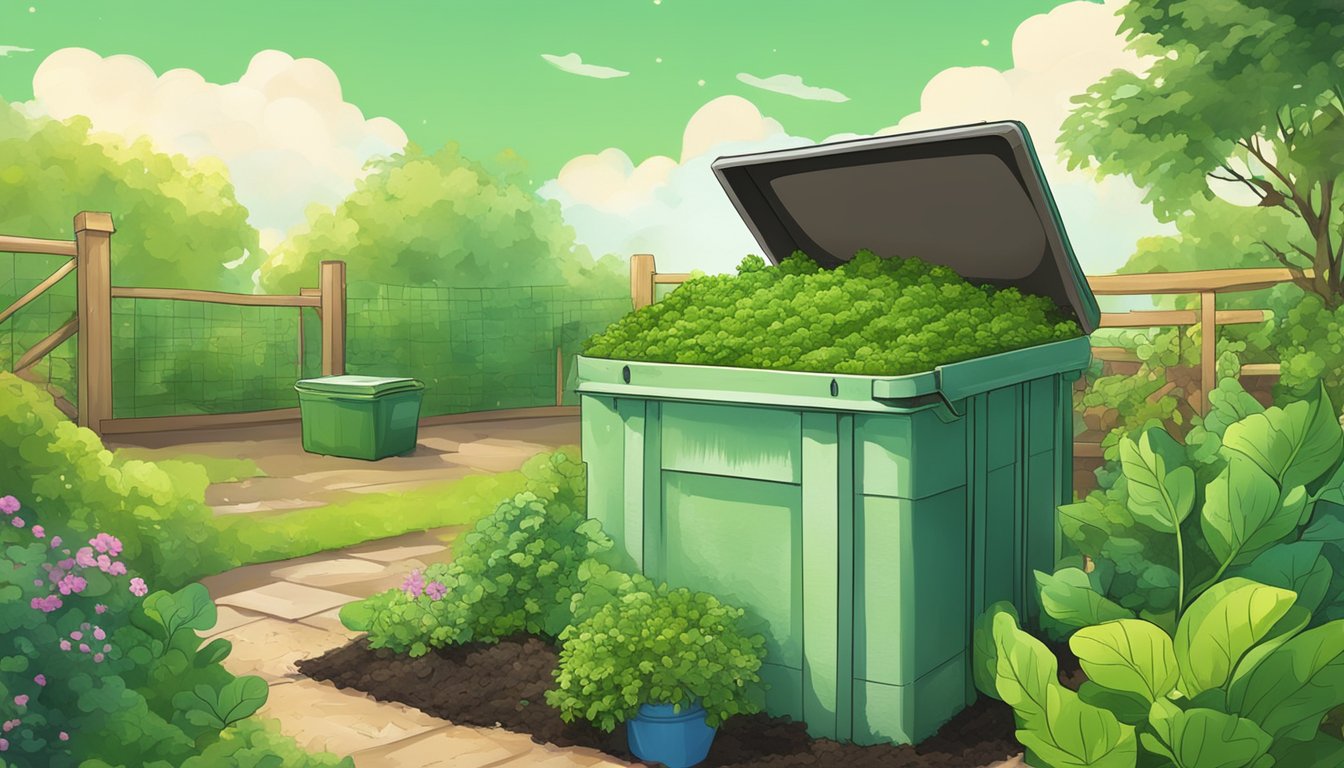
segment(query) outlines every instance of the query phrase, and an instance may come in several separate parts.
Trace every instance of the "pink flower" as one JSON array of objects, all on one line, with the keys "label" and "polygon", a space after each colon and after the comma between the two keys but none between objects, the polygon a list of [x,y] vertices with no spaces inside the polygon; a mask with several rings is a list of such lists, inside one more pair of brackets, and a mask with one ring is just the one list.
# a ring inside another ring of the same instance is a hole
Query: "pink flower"
[{"label": "pink flower", "polygon": [[95,605],[95,613],[102,614],[106,612],[108,606],[100,603]]},{"label": "pink flower", "polygon": [[69,741],[69,736],[67,732],[61,731],[57,737],[62,741]]},{"label": "pink flower", "polygon": [[79,648],[80,652],[88,654],[90,650],[89,646],[85,643],[80,643]]},{"label": "pink flower", "polygon": [[138,577],[135,577],[130,580],[129,591],[138,597],[144,596],[148,590],[146,585],[142,578]]},{"label": "pink flower", "polygon": [[9,743],[7,739],[0,738],[0,752],[7,751],[9,747]]},{"label": "pink flower", "polygon": [[47,684],[47,680],[43,674],[37,674],[34,678],[34,682],[39,686],[44,686]]},{"label": "pink flower", "polygon": [[50,595],[43,598],[32,598],[30,602],[31,609],[39,610],[45,613],[51,613],[58,609],[62,606],[62,602],[59,596],[55,595]]},{"label": "pink flower", "polygon": [[62,639],[59,644],[62,651],[70,651],[72,647],[70,641],[66,639]]},{"label": "pink flower", "polygon": [[76,563],[83,567],[95,567],[97,562],[90,547],[82,547],[76,552],[75,559]]},{"label": "pink flower", "polygon": [[21,721],[14,719],[5,721],[0,727],[0,731],[7,733],[19,725]]},{"label": "pink flower", "polygon": [[106,533],[100,533],[88,542],[89,544],[100,553],[104,553],[114,557],[118,555],[122,549],[122,545],[120,541],[114,537]]},{"label": "pink flower", "polygon": [[35,525],[31,527],[31,531],[35,538],[39,538],[40,539],[45,537],[45,532],[43,526],[39,525]]},{"label": "pink flower", "polygon": [[59,568],[68,571],[73,569],[75,565],[75,558],[65,558],[58,562]]},{"label": "pink flower", "polygon": [[70,573],[60,580],[58,587],[62,595],[77,594],[83,591],[87,587],[87,582],[84,578]]},{"label": "pink flower", "polygon": [[114,561],[106,572],[111,575],[116,576],[127,574],[126,567],[124,563],[120,561]]},{"label": "pink flower", "polygon": [[103,653],[94,653],[93,659],[95,663],[101,663],[105,658]]},{"label": "pink flower", "polygon": [[29,700],[29,696],[25,694],[21,694],[16,696],[15,696],[13,700],[15,705],[19,707],[25,707]]},{"label": "pink flower", "polygon": [[44,582],[40,579],[35,579],[34,581],[34,585],[37,586],[42,586]]},{"label": "pink flower", "polygon": [[415,569],[405,579],[402,586],[403,591],[410,597],[419,598],[423,592],[425,586],[423,578],[419,569]]},{"label": "pink flower", "polygon": [[443,598],[447,591],[446,587],[441,583],[437,581],[432,581],[425,589],[425,594],[433,600],[439,600]]},{"label": "pink flower", "polygon": [[78,631],[72,631],[70,634],[71,639],[77,641],[83,639],[83,632],[76,630]]},{"label": "pink flower", "polygon": [[102,648],[102,652],[105,653],[109,653],[111,650],[111,645],[109,644],[104,644]]},{"label": "pink flower", "polygon": [[7,514],[12,514],[18,511],[21,507],[19,502],[13,495],[7,495],[0,498],[0,510]]},{"label": "pink flower", "polygon": [[93,635],[95,639],[101,641],[106,639],[106,635],[104,630],[100,627],[94,627],[93,631]]},{"label": "pink flower", "polygon": [[53,550],[60,547],[62,543],[62,540],[60,536],[53,536],[50,545]]},{"label": "pink flower", "polygon": [[22,518],[16,516],[11,518],[11,522],[14,527],[22,528],[26,525]]}]

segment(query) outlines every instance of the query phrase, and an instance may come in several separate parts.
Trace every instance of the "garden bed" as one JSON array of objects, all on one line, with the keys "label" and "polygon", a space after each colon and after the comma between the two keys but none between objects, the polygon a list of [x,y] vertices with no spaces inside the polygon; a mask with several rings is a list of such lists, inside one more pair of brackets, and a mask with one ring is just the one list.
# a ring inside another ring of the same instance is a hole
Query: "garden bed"
[{"label": "garden bed", "polygon": [[[545,703],[544,692],[553,686],[552,672],[557,662],[557,650],[543,639],[519,634],[494,644],[476,643],[448,647],[414,658],[385,649],[370,649],[364,638],[297,665],[309,677],[365,692],[379,700],[400,702],[459,724],[502,728],[530,735],[534,740],[562,746],[587,746],[633,762],[622,727],[608,735],[584,722],[564,724],[557,711]],[[864,747],[822,739],[809,739],[802,724],[764,715],[740,716],[725,722],[716,739],[704,767],[791,766],[842,766],[846,768],[916,768],[989,766],[1019,753],[1011,710],[1001,703],[983,697],[918,747],[884,745]]]}]

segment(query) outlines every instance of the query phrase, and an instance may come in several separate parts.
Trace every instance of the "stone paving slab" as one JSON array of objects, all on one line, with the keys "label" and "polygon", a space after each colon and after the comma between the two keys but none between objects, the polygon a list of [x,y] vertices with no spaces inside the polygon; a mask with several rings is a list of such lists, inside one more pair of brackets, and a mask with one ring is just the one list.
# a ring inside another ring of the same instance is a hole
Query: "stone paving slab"
[{"label": "stone paving slab", "polygon": [[347,629],[340,621],[339,614],[339,609],[332,609],[303,619],[298,623],[343,637],[347,642],[363,635],[364,633]]},{"label": "stone paving slab", "polygon": [[310,750],[323,750],[344,755],[400,741],[441,727],[444,722],[413,708],[389,702],[378,702],[363,694],[337,689],[330,684],[301,679],[286,685],[271,686],[269,699],[260,714],[280,719],[282,731],[296,740],[300,746]]},{"label": "stone paving slab", "polygon": [[217,606],[217,620],[215,626],[202,636],[206,638],[210,638],[265,617],[265,614],[232,608],[227,606]]},{"label": "stone paving slab", "polygon": [[266,617],[217,634],[233,643],[233,650],[223,663],[226,668],[235,675],[256,675],[271,683],[302,678],[296,665],[299,660],[314,657],[348,642],[345,636],[304,624]]},{"label": "stone paving slab", "polygon": [[348,557],[337,557],[298,565],[280,567],[270,571],[274,577],[297,584],[319,588],[328,588],[374,580],[388,574],[389,565],[364,559]]},{"label": "stone paving slab", "polygon": [[350,596],[337,592],[281,581],[252,589],[227,595],[216,599],[216,604],[247,609],[286,619],[297,620],[350,602]]}]

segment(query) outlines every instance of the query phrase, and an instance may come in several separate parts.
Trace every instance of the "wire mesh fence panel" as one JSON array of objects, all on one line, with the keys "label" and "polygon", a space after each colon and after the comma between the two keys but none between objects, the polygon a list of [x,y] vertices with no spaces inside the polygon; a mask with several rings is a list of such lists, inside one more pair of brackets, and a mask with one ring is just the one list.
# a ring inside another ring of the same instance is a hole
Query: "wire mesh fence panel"
[{"label": "wire mesh fence panel", "polygon": [[[349,373],[414,376],[427,384],[422,412],[425,416],[556,404],[557,348],[561,351],[561,381],[572,389],[572,361],[584,340],[629,310],[629,297],[583,298],[565,286],[490,288],[429,287],[352,283],[347,292],[347,365]],[[564,401],[577,402],[571,394]]]},{"label": "wire mesh fence panel", "polygon": [[[12,370],[26,352],[74,317],[77,310],[75,276],[72,272],[0,323],[0,370]],[[53,274],[68,261],[68,257],[37,254],[2,252],[0,256],[0,310],[5,309]],[[25,373],[26,378],[47,386],[49,391],[73,404],[77,404],[77,341],[72,337],[51,351]]]},{"label": "wire mesh fence panel", "polygon": [[298,350],[299,312],[297,308],[240,306],[190,301],[118,298],[113,300],[113,416],[119,418],[260,411],[298,406],[293,384],[302,374]]}]

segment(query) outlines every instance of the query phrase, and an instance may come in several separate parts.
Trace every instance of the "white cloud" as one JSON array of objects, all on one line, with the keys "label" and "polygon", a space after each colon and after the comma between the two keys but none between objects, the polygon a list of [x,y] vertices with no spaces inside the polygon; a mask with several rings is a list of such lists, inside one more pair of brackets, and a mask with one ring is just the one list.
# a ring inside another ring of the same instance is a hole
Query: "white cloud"
[{"label": "white cloud", "polygon": [[333,206],[351,192],[368,159],[403,150],[408,138],[397,124],[381,116],[367,120],[358,108],[344,100],[338,76],[323,62],[269,50],[256,54],[238,82],[211,84],[191,69],[174,69],[158,75],[141,59],[121,54],[104,58],[86,49],[66,48],[47,56],[34,75],[34,100],[23,105],[25,112],[64,119],[74,115],[87,115],[95,129],[132,138],[147,135],[159,150],[193,158],[217,157],[228,167],[239,201],[249,209],[251,224],[269,233],[269,239],[303,221],[305,208],[315,203]]},{"label": "white cloud", "polygon": [[837,102],[845,102],[850,99],[844,94],[834,89],[806,85],[800,76],[789,74],[778,74],[766,78],[762,78],[746,73],[739,73],[736,78],[745,84],[765,90],[806,100]]},{"label": "white cloud", "polygon": [[568,73],[592,78],[607,79],[628,76],[629,72],[610,67],[583,63],[581,56],[577,53],[572,52],[563,56],[559,56],[551,54],[541,54],[541,58],[556,68]]},{"label": "white cloud", "polygon": [[[1140,192],[1126,179],[1113,177],[1098,182],[1090,172],[1065,170],[1054,143],[1074,96],[1117,67],[1141,72],[1148,64],[1124,49],[1125,42],[1116,32],[1119,0],[1104,3],[1070,2],[1021,23],[1012,39],[1014,66],[1005,72],[986,67],[952,67],[934,76],[923,89],[920,109],[877,133],[886,134],[990,120],[1014,119],[1027,124],[1083,270],[1091,274],[1113,272],[1132,254],[1138,238],[1174,231],[1154,219]],[[654,252],[660,268],[667,271],[725,271],[747,253],[760,251],[708,168],[712,157],[813,143],[808,139],[790,136],[778,122],[764,115],[748,100],[724,96],[705,105],[688,121],[680,163],[669,165],[666,157],[635,165],[623,151],[614,148],[573,161],[576,174],[596,157],[606,157],[603,175],[584,176],[591,184],[577,185],[564,173],[542,187],[542,195],[558,200],[581,241],[600,253]],[[828,137],[826,141],[860,137],[853,133]]]},{"label": "white cloud", "polygon": [[0,45],[0,57],[5,57],[15,53],[23,53],[32,52],[34,49],[10,45]]}]

